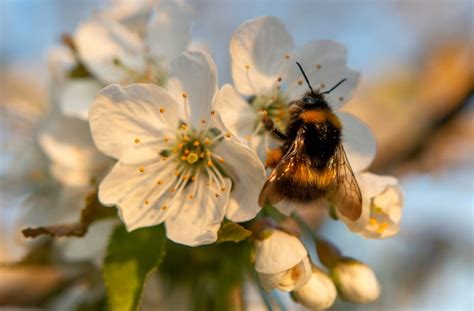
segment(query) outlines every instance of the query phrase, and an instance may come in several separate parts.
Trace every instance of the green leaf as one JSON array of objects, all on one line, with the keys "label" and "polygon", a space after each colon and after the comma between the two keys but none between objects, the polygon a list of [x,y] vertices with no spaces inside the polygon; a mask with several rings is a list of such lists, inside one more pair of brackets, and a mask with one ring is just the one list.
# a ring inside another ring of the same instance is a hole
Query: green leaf
[{"label": "green leaf", "polygon": [[108,298],[108,304],[111,311],[116,311],[138,310],[143,288],[147,276],[157,268],[161,263],[165,254],[166,237],[163,225],[152,227],[139,229],[132,232],[127,232],[123,225],[115,229],[108,246],[107,253],[104,261],[103,274],[106,286]]},{"label": "green leaf", "polygon": [[252,234],[252,232],[235,223],[231,222],[227,222],[222,225],[218,233],[218,238],[217,243],[226,242],[239,242],[246,239],[248,237]]}]

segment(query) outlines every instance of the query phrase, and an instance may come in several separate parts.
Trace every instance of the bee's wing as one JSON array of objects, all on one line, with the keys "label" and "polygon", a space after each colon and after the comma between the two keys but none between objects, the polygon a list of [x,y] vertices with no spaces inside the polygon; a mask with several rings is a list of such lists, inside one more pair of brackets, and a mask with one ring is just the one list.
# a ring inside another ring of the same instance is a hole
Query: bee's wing
[{"label": "bee's wing", "polygon": [[291,168],[296,165],[296,161],[298,161],[304,152],[304,138],[305,128],[298,129],[297,135],[291,146],[270,174],[260,193],[259,198],[259,205],[263,208],[267,202],[273,205],[278,203],[284,199],[284,198],[277,190],[275,186],[276,181],[287,174],[291,174]]},{"label": "bee's wing", "polygon": [[361,216],[362,210],[362,197],[360,189],[354,174],[352,170],[343,147],[342,144],[339,144],[335,153],[333,165],[335,166],[336,174],[336,180],[334,181],[333,188],[327,193],[327,199],[336,207],[340,214],[352,221],[356,220]]}]

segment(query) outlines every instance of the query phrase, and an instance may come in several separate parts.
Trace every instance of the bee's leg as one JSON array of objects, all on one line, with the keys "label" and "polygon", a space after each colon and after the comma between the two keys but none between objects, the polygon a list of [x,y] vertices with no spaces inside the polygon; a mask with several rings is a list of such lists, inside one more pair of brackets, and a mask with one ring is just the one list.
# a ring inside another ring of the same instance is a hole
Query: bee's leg
[{"label": "bee's leg", "polygon": [[267,151],[267,156],[265,164],[265,168],[272,168],[276,167],[276,166],[281,159],[283,155],[283,152],[281,148],[280,147],[276,147],[278,148],[271,149]]},{"label": "bee's leg", "polygon": [[277,128],[276,127],[272,119],[266,115],[262,116],[262,121],[266,130],[270,132],[274,135],[276,139],[285,140],[287,139],[286,135]]}]

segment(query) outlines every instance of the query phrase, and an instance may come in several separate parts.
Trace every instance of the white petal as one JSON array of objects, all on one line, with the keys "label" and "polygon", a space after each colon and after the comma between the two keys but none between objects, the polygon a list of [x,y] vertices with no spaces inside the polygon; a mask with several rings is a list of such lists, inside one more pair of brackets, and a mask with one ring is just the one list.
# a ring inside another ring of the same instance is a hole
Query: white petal
[{"label": "white petal", "polygon": [[249,104],[249,103],[242,98],[231,85],[225,84],[219,91],[216,100],[215,109],[219,114],[226,128],[241,138],[244,138],[248,135],[252,134],[256,126],[256,122],[260,122],[257,113]]},{"label": "white petal", "polygon": [[29,226],[46,226],[78,222],[80,218],[80,213],[85,204],[85,199],[92,189],[81,188],[63,187],[58,190],[57,185],[53,185],[40,191],[33,192],[23,203],[22,207],[26,211],[22,216],[21,225],[26,227]]},{"label": "white petal", "polygon": [[343,129],[343,145],[352,169],[354,173],[360,172],[368,167],[375,157],[376,151],[376,140],[371,130],[367,126],[366,124],[351,114],[343,112],[338,112],[337,114],[342,123]]},{"label": "white petal", "polygon": [[246,95],[262,94],[269,91],[283,71],[283,67],[290,61],[284,57],[290,54],[293,46],[293,40],[283,24],[278,18],[265,16],[266,17],[260,17],[242,24],[233,34],[230,45],[230,52],[232,60],[232,74],[235,86],[241,94]]},{"label": "white petal", "polygon": [[[333,109],[339,108],[351,98],[359,79],[359,73],[354,71],[347,67],[346,62],[346,52],[345,47],[335,42],[327,40],[322,40],[309,43],[296,51],[293,59],[301,64],[314,90],[327,91],[343,79],[347,80],[344,82],[325,97]],[[288,85],[287,92],[290,100],[296,100],[302,97],[309,89],[299,68],[294,64],[288,67],[288,71],[284,77],[285,81],[282,81]],[[304,83],[297,83],[300,81]]]},{"label": "white petal", "polygon": [[277,289],[288,292],[301,289],[311,278],[311,264],[307,255],[300,263],[293,267],[285,271],[277,273],[272,274],[264,273],[257,273],[259,278],[260,284],[264,290],[268,290]]},{"label": "white petal", "polygon": [[118,159],[127,149],[131,149],[136,145],[135,141],[138,137],[141,145],[162,140],[164,135],[178,126],[178,105],[174,100],[164,89],[152,84],[134,84],[127,87],[122,87],[118,85],[112,85],[103,89],[90,108],[89,119],[92,135],[97,146],[103,153]]},{"label": "white petal", "polygon": [[92,140],[88,123],[82,120],[69,117],[57,116],[48,119],[46,126],[39,134],[39,142],[43,150],[51,161],[50,165],[54,176],[59,180],[70,186],[84,186],[88,185],[92,177],[99,173],[101,167],[106,164],[106,159],[96,148]]},{"label": "white petal", "polygon": [[[107,205],[116,205],[119,210],[119,215],[129,231],[144,227],[156,225],[162,222],[170,212],[171,208],[163,210],[161,209],[174,195],[169,191],[176,183],[176,179],[173,173],[176,168],[169,160],[163,161],[159,159],[142,158],[143,163],[126,164],[121,161],[118,162],[104,179],[99,186],[99,199],[102,204]],[[126,152],[138,154],[136,155],[127,157],[136,159],[138,161],[140,150]],[[145,157],[149,156],[148,152]]]},{"label": "white petal", "polygon": [[88,120],[89,108],[103,86],[93,79],[72,79],[66,83],[62,92],[60,100],[62,111],[65,115],[81,118],[83,120]]},{"label": "white petal", "polygon": [[73,261],[77,261],[88,260],[93,262],[100,266],[105,253],[106,247],[114,227],[115,227],[116,223],[115,219],[108,219],[93,223],[88,229],[87,235],[79,238],[73,237],[61,240],[59,245],[59,249],[62,255],[66,260]]},{"label": "white petal", "polygon": [[54,47],[48,54],[48,68],[52,82],[55,84],[54,87],[57,87],[56,83],[60,83],[65,80],[67,73],[76,65],[76,61],[74,58],[74,56],[69,48],[62,46],[58,47]]},{"label": "white petal", "polygon": [[146,41],[149,48],[151,56],[155,59],[156,63],[160,63],[164,61],[168,62],[175,57],[185,51],[188,45],[191,40],[191,36],[190,32],[193,19],[193,10],[188,4],[182,1],[177,1],[165,0],[159,2],[155,9],[152,17],[147,27]]},{"label": "white petal", "polygon": [[307,252],[301,241],[297,238],[282,231],[278,230],[273,230],[270,236],[267,237],[263,240],[256,240],[256,254],[255,271],[262,273],[278,273],[289,269],[297,265],[307,256]]},{"label": "white petal", "polygon": [[[98,79],[107,84],[130,81],[129,71],[131,70],[137,73],[143,73],[145,68],[144,51],[144,47],[138,35],[128,30],[122,25],[115,21],[102,17],[102,18],[82,23],[78,28],[74,37],[75,42],[80,58],[86,66]],[[116,64],[117,59],[121,65]]]},{"label": "white petal", "polygon": [[226,206],[228,203],[231,186],[230,180],[226,178],[225,183],[226,190],[223,192],[214,186],[206,186],[207,178],[197,179],[198,184],[195,196],[189,200],[189,195],[193,189],[192,184],[188,186],[181,196],[178,206],[172,207],[178,209],[175,214],[167,219],[165,223],[166,227],[167,237],[177,243],[191,246],[195,246],[213,243],[217,240],[217,233],[225,214]]},{"label": "white petal", "polygon": [[187,118],[194,128],[200,127],[202,119],[206,121],[210,118],[210,113],[213,108],[213,102],[218,90],[217,83],[217,73],[215,64],[211,57],[207,54],[201,51],[190,51],[182,54],[171,63],[171,80],[175,80],[179,84],[179,88],[174,88],[174,94],[176,99],[180,105],[188,105],[189,111]]},{"label": "white petal", "polygon": [[260,210],[258,203],[258,197],[261,189],[266,179],[266,174],[263,165],[256,154],[249,148],[235,140],[228,140],[224,139],[213,149],[214,153],[224,159],[222,166],[225,172],[232,180],[232,189],[231,196],[227,210],[226,217],[231,220],[237,222],[246,221],[254,218]]}]

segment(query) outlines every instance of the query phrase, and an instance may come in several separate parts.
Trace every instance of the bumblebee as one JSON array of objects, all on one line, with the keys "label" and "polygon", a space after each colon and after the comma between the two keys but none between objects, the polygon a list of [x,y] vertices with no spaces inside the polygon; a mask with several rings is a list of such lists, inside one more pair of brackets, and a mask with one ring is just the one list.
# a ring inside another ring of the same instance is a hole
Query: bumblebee
[{"label": "bumblebee", "polygon": [[275,205],[286,201],[298,205],[309,205],[316,204],[318,200],[325,198],[335,206],[342,215],[352,221],[358,220],[362,211],[362,198],[360,189],[344,150],[342,143],[342,124],[325,99],[325,95],[330,93],[346,80],[345,78],[327,91],[321,93],[313,90],[305,73],[299,63],[297,63],[310,89],[301,99],[291,102],[289,106],[289,121],[284,132],[280,131],[269,117],[263,116],[262,121],[266,130],[271,132],[278,139],[282,142],[280,146],[269,151],[267,155],[266,167],[273,168],[259,195],[259,205],[263,207],[268,203]]}]

